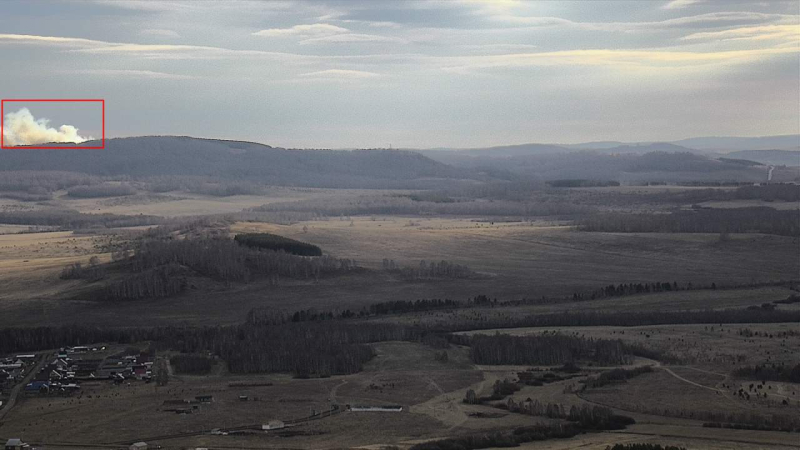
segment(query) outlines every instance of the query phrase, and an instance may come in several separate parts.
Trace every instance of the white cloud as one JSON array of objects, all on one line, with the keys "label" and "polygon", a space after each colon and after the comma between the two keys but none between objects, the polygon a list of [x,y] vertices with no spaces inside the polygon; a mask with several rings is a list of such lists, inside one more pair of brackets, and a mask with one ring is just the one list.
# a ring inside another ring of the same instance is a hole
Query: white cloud
[{"label": "white cloud", "polygon": [[59,143],[79,143],[93,139],[90,137],[83,137],[78,134],[78,129],[71,125],[62,125],[57,129],[48,127],[49,120],[42,118],[36,120],[27,108],[23,108],[18,111],[6,114],[5,119],[5,125],[3,129],[3,139],[5,145],[14,146],[29,145],[58,142]]},{"label": "white cloud", "polygon": [[694,4],[700,3],[704,0],[671,0],[665,4],[660,8],[665,9],[680,9],[685,8]]},{"label": "white cloud", "polygon": [[152,36],[171,38],[179,38],[180,34],[173,30],[165,29],[145,29],[141,30],[140,34]]},{"label": "white cloud", "polygon": [[301,74],[300,77],[317,78],[326,78],[349,79],[358,79],[373,78],[381,76],[380,74],[372,72],[356,70],[334,69],[325,70]]},{"label": "white cloud", "polygon": [[0,41],[31,44],[48,45],[73,46],[83,47],[88,46],[105,45],[109,44],[107,42],[80,38],[59,37],[51,36],[28,35],[18,34],[0,34]]},{"label": "white cloud", "polygon": [[783,39],[790,41],[796,41],[800,40],[800,25],[797,24],[793,25],[769,25],[735,28],[718,31],[693,33],[680,39],[684,40],[753,40],[751,41]]},{"label": "white cloud", "polygon": [[390,42],[399,43],[408,43],[403,39],[393,37],[369,34],[347,33],[345,34],[338,34],[327,36],[318,37],[306,39],[300,42],[302,45],[309,44],[325,44],[329,43],[333,44],[344,43],[386,43]]},{"label": "white cloud", "polygon": [[339,33],[346,33],[350,31],[345,28],[329,24],[321,23],[297,25],[289,28],[275,28],[262,30],[252,33],[255,36],[271,37],[294,36],[320,36],[331,35]]},{"label": "white cloud", "polygon": [[121,78],[159,79],[170,80],[183,80],[196,79],[196,76],[176,74],[156,71],[144,70],[122,69],[88,69],[84,70],[68,71],[62,73],[74,74],[91,75],[110,77]]},{"label": "white cloud", "polygon": [[798,48],[777,48],[707,52],[679,51],[659,49],[635,50],[618,50],[606,49],[576,50],[463,57],[444,58],[451,62],[444,66],[443,70],[456,73],[467,73],[476,69],[515,68],[538,66],[605,66],[623,71],[630,69],[655,68],[659,69],[748,62],[775,55],[798,53]]},{"label": "white cloud", "polygon": [[732,24],[740,24],[744,22],[755,23],[778,23],[785,22],[796,23],[799,16],[776,14],[769,14],[754,12],[734,11],[728,12],[724,11],[680,17],[658,21],[634,22],[576,22],[571,20],[555,17],[521,16],[502,14],[491,16],[492,20],[503,22],[524,27],[540,28],[559,27],[581,29],[591,31],[624,32],[648,32],[695,27],[699,28],[722,27]]}]

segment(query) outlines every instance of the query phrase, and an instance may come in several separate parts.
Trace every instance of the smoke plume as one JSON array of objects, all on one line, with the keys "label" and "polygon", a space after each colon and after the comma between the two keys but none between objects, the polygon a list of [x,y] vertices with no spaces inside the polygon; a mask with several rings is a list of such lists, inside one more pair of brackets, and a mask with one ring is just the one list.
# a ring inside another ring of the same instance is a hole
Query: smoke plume
[{"label": "smoke plume", "polygon": [[62,125],[57,129],[48,127],[49,120],[42,118],[36,120],[27,108],[23,108],[18,111],[6,114],[3,126],[3,137],[5,146],[14,146],[38,144],[55,142],[60,143],[79,143],[93,139],[90,137],[83,137],[78,134],[79,130],[75,127],[70,125]]}]

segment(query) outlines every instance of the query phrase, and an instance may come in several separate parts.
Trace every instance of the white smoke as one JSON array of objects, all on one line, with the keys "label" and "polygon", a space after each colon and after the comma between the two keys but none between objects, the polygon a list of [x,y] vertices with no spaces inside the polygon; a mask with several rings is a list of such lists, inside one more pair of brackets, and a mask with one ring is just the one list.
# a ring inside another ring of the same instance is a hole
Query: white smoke
[{"label": "white smoke", "polygon": [[56,142],[61,143],[80,143],[92,139],[92,137],[83,137],[78,134],[78,129],[71,125],[62,125],[57,129],[48,127],[49,120],[43,118],[36,120],[27,108],[23,108],[18,111],[6,114],[3,126],[3,135],[4,145],[11,146],[29,145]]}]

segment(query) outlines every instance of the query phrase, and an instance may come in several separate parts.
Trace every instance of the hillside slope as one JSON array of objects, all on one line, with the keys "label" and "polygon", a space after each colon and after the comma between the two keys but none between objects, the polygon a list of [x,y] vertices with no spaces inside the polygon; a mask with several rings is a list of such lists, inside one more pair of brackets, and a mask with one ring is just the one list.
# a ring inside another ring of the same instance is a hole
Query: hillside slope
[{"label": "hillside slope", "polygon": [[[224,179],[248,180],[279,185],[322,187],[360,187],[373,188],[414,186],[422,181],[438,178],[469,178],[469,172],[451,167],[414,152],[395,150],[290,150],[249,142],[216,140],[165,136],[108,139],[104,150],[80,150],[81,145],[66,145],[64,150],[41,150],[21,149],[0,151],[0,170],[59,170],[106,176],[124,175],[136,178],[160,176],[206,176]],[[97,145],[97,142],[87,142],[82,145]]]}]

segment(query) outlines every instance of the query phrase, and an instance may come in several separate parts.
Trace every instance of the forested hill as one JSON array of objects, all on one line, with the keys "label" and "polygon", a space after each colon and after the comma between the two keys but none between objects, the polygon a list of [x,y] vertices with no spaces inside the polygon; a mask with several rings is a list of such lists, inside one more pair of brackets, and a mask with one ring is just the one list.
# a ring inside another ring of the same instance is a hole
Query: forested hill
[{"label": "forested hill", "polygon": [[[81,145],[67,144],[64,150],[47,150],[17,149],[0,151],[0,171],[17,170],[54,170],[78,172],[104,176],[154,177],[159,176],[207,176],[225,179],[249,180],[271,184],[318,187],[340,187],[391,188],[420,185],[431,179],[442,178],[471,178],[471,171],[457,169],[414,152],[397,150],[290,150],[249,142],[202,139],[187,137],[166,137],[152,136],[108,139],[104,150],[80,149]],[[100,144],[95,141],[82,144],[90,146]]]}]

